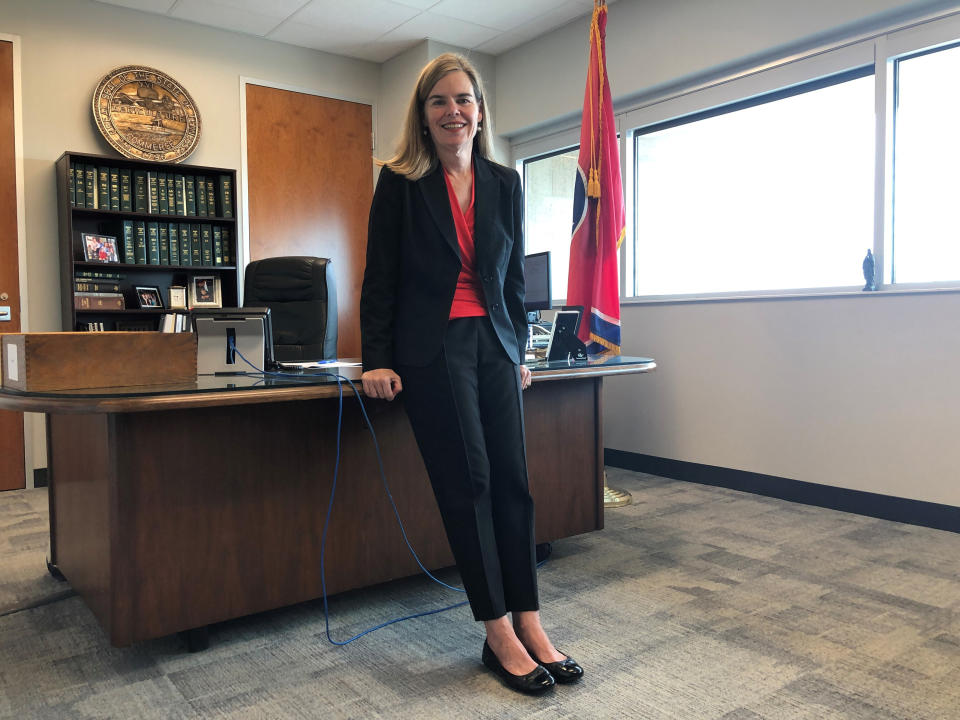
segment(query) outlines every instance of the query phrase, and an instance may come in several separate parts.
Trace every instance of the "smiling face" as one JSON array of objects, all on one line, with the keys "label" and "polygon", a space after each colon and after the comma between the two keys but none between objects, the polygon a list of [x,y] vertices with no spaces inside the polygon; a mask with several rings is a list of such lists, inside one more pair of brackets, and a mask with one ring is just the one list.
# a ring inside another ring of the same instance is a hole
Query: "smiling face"
[{"label": "smiling face", "polygon": [[470,148],[482,117],[478,100],[475,95],[474,87],[466,73],[458,70],[449,73],[442,77],[430,91],[423,107],[424,121],[438,151],[443,149],[456,150],[463,148]]}]

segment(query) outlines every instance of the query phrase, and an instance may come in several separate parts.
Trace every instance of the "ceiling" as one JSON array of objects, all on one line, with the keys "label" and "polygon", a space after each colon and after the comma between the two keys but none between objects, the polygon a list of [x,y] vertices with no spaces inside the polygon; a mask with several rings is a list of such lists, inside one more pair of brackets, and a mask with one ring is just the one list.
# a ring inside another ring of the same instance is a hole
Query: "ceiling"
[{"label": "ceiling", "polygon": [[[380,63],[427,39],[496,55],[591,13],[595,0],[96,0],[103,3],[126,7],[281,42]],[[589,29],[585,21],[584,34]]]}]

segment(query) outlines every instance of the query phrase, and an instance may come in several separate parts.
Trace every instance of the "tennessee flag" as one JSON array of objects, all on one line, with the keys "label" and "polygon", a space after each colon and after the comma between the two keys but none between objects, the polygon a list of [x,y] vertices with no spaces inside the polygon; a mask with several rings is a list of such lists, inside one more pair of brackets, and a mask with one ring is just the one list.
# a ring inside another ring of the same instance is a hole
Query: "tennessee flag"
[{"label": "tennessee flag", "polygon": [[618,251],[625,235],[625,213],[620,171],[619,150],[605,59],[605,32],[608,9],[604,0],[596,0],[590,27],[590,53],[582,120],[568,278],[567,304],[585,308],[577,335],[585,342],[589,354],[620,353],[620,323]]}]

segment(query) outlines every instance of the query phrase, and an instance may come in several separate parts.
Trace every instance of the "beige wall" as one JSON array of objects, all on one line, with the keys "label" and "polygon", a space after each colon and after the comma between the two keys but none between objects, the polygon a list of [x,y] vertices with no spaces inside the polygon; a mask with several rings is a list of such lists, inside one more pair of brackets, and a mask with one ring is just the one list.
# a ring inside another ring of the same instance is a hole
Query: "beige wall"
[{"label": "beige wall", "polygon": [[[463,50],[427,40],[383,65],[333,55],[86,0],[2,0],[0,7],[0,33],[17,36],[21,54],[25,235],[21,242],[27,263],[25,331],[60,330],[56,196],[53,164],[65,150],[113,155],[117,153],[102,139],[92,119],[91,96],[100,78],[114,68],[131,63],[161,69],[183,84],[198,104],[204,125],[200,144],[186,163],[242,169],[241,78],[322,95],[373,104],[377,144],[373,153],[380,158],[391,152],[406,109],[409,94],[424,63],[441,52]],[[35,469],[47,465],[42,416],[28,416],[28,461]],[[495,60],[477,52],[471,56],[488,82],[494,87]],[[498,157],[509,158],[509,144],[497,139]]]},{"label": "beige wall", "polygon": [[[185,162],[196,164],[241,168],[241,76],[331,96],[374,103],[379,95],[380,67],[376,64],[322,53],[85,0],[2,0],[0,7],[0,32],[20,36],[25,198],[25,236],[27,304],[26,331],[60,330],[56,198],[53,162],[66,150],[114,155],[115,151],[101,138],[92,119],[91,98],[99,79],[113,68],[131,63],[159,68],[183,84],[199,106],[204,128],[198,149]],[[26,449],[34,467],[46,466],[42,424],[38,415],[27,425],[34,444]]]},{"label": "beige wall", "polygon": [[204,165],[239,168],[241,159],[240,77],[245,76],[306,89],[333,96],[374,101],[378,96],[379,67],[374,64],[338,57],[85,0],[4,0],[0,30],[22,37],[23,134],[26,214],[26,239],[29,293],[29,328],[34,331],[59,329],[59,299],[50,279],[57,277],[57,233],[53,163],[64,150],[117,154],[99,135],[92,119],[91,96],[100,78],[114,67],[137,63],[161,69],[185,85],[201,111],[203,130],[198,148],[185,162]]}]

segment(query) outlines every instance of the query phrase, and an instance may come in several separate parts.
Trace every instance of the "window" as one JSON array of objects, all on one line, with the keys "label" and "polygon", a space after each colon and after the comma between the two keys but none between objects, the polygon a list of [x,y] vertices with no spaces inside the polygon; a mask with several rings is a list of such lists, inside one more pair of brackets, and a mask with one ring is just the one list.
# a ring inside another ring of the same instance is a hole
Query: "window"
[{"label": "window", "polygon": [[873,248],[874,184],[874,81],[872,67],[643,129],[634,135],[634,182],[635,294],[643,296],[732,293],[862,285],[861,264],[868,248]]},{"label": "window", "polygon": [[892,243],[892,283],[903,283],[960,280],[960,200],[960,176],[956,170],[960,165],[960,92],[955,81],[960,75],[960,47],[954,46],[900,59],[895,64],[896,109],[895,114],[893,234]]},{"label": "window", "polygon": [[572,231],[574,190],[578,161],[578,147],[572,147],[550,154],[526,159],[523,164],[525,254],[551,251],[551,291],[555,302],[566,298],[568,274],[570,241]]},{"label": "window", "polygon": [[[617,125],[625,131],[621,144],[628,233],[620,257],[623,298],[663,299],[858,291],[864,284],[862,267],[868,247],[875,254],[875,281],[883,288],[960,288],[960,172],[960,30],[960,12],[952,10],[937,17],[906,20],[895,27],[879,28],[787,57],[768,57],[754,67],[716,70],[685,85],[651,90],[617,113]],[[521,162],[527,196],[527,252],[552,250],[555,300],[564,298],[566,287],[572,196],[579,129],[560,125],[549,134],[526,136],[512,147]]]}]

